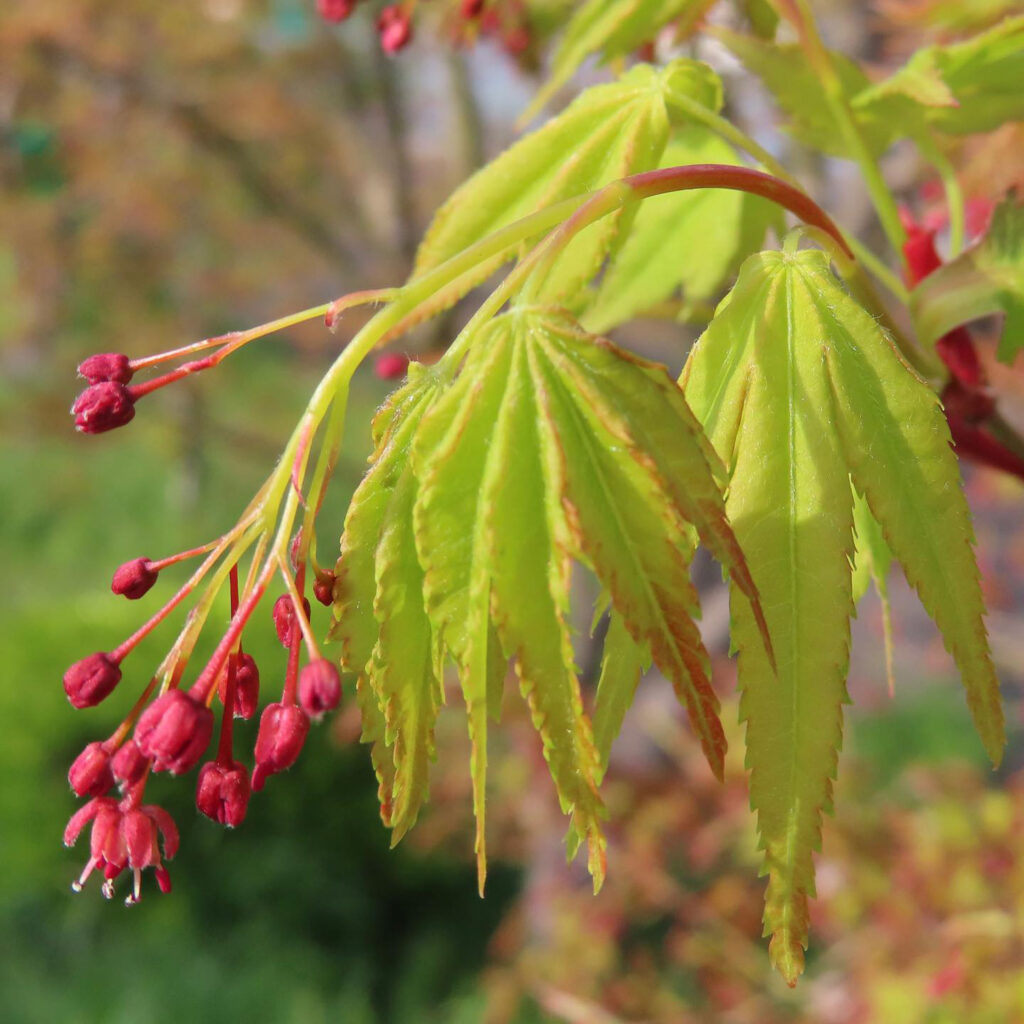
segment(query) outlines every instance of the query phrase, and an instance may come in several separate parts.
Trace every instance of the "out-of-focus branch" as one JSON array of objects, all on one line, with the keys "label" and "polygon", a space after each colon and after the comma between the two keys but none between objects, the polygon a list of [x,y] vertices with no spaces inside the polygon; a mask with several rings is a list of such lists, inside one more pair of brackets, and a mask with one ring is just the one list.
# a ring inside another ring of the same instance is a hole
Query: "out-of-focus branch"
[{"label": "out-of-focus branch", "polygon": [[346,271],[353,272],[361,262],[355,246],[330,230],[319,213],[303,205],[296,197],[267,174],[245,145],[226,131],[200,107],[165,94],[150,81],[125,69],[102,65],[87,54],[52,40],[40,40],[35,46],[43,56],[97,85],[119,87],[131,101],[167,112],[192,141],[220,160],[263,211],[288,227]]},{"label": "out-of-focus branch", "polygon": [[485,160],[483,121],[464,54],[461,50],[452,50],[448,57],[448,62],[464,169],[466,176],[483,165]]},{"label": "out-of-focus branch", "polygon": [[390,168],[394,211],[397,219],[396,232],[398,249],[404,261],[411,266],[416,250],[419,236],[414,199],[414,177],[408,147],[407,123],[400,93],[397,63],[379,48],[374,47],[375,67],[380,98],[385,118],[390,154],[387,163]]}]

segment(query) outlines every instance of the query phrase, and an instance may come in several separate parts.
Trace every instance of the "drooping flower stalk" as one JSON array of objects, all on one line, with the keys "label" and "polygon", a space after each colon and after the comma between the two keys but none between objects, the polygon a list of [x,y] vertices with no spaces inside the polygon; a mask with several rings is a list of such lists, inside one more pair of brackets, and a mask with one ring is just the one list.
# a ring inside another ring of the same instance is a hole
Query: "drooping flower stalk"
[{"label": "drooping flower stalk", "polygon": [[[432,372],[441,380],[452,380],[479,326],[513,299],[527,303],[556,257],[580,231],[609,214],[649,196],[691,188],[718,187],[740,189],[771,198],[826,233],[849,260],[853,258],[833,222],[795,186],[749,168],[699,164],[634,175],[593,192],[562,201],[495,232],[399,288],[358,292],[242,332],[234,332],[140,360],[108,354],[82,363],[90,398],[74,408],[79,428],[92,433],[129,421],[139,398],[197,372],[211,369],[258,337],[321,316],[333,331],[342,312],[357,305],[384,303],[348,343],[317,386],[275,466],[236,523],[220,537],[163,560],[132,559],[115,573],[114,592],[137,598],[157,584],[160,571],[191,557],[206,555],[194,573],[148,621],[114,650],[82,660],[64,678],[70,700],[79,708],[100,702],[121,683],[121,663],[137,645],[189,598],[193,603],[175,640],[121,725],[106,742],[89,744],[72,769],[74,791],[93,800],[69,822],[69,841],[93,821],[92,856],[77,885],[102,867],[108,896],[119,873],[129,867],[135,877],[129,903],[139,898],[141,870],[153,866],[162,888],[168,883],[156,836],[164,834],[163,858],[171,858],[178,841],[161,810],[140,805],[151,771],[188,772],[203,759],[221,714],[216,754],[200,770],[195,800],[203,814],[232,827],[244,820],[250,794],[297,760],[311,723],[338,705],[342,691],[337,667],[321,652],[304,593],[308,581],[319,603],[332,604],[335,580],[316,558],[316,522],[338,457],[345,424],[349,386],[356,369],[370,353],[461,297],[480,282],[483,267],[518,256],[523,242],[534,243],[478,311]],[[260,672],[242,649],[242,637],[279,572],[284,584],[279,625],[288,652],[280,699],[264,708],[254,752],[252,775],[233,751],[233,716],[255,713]],[[190,661],[226,583],[230,593],[230,619],[208,659],[186,686]],[[135,382],[136,372],[184,358],[188,361],[147,382]],[[103,794],[117,782],[124,794],[120,802]],[[99,401],[109,391],[116,401],[109,408]],[[212,348],[209,356],[189,358]]]}]

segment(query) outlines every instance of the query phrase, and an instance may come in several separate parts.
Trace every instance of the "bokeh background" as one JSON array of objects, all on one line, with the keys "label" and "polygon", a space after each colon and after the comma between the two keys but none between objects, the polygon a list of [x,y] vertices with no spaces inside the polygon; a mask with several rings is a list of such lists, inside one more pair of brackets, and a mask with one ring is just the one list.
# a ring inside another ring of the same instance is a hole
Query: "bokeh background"
[{"label": "bokeh background", "polygon": [[[64,774],[79,748],[113,728],[124,708],[72,712],[59,684],[65,666],[88,652],[114,647],[160,599],[130,604],[109,595],[112,568],[140,554],[157,559],[227,529],[271,465],[311,389],[343,340],[314,325],[261,341],[211,374],[148,400],[131,428],[99,439],[74,434],[68,413],[77,362],[97,350],[145,354],[265,320],[352,290],[400,282],[432,210],[475,166],[507,144],[544,63],[548,30],[568,3],[507,4],[530,37],[495,34],[472,49],[450,45],[453,3],[424,5],[415,43],[396,60],[380,55],[370,3],[340,28],[323,24],[309,0],[7,0],[0,9],[0,1020],[15,1022],[446,1021],[1010,1022],[1024,1020],[1024,622],[1024,486],[967,466],[995,651],[1009,706],[1011,753],[996,774],[987,767],[943,645],[900,579],[893,580],[896,696],[887,694],[878,601],[868,596],[856,625],[849,715],[834,817],[826,822],[808,973],[794,992],[771,973],[760,934],[761,882],[735,723],[726,784],[713,781],[666,684],[649,677],[614,752],[608,780],[610,881],[595,899],[580,868],[564,864],[562,820],[529,722],[512,698],[492,752],[491,873],[486,901],[476,897],[465,742],[458,714],[442,717],[432,803],[417,829],[394,851],[377,815],[374,781],[351,708],[316,729],[299,764],[253,801],[244,827],[228,834],[193,811],[191,780],[156,779],[152,797],[172,810],[183,831],[171,897],[149,895],[134,909],[67,889],[85,857],[59,843],[74,802]],[[996,18],[1017,4],[903,0],[871,4],[814,3],[832,44],[882,66],[926,38]],[[852,168],[802,152],[774,129],[770,105],[720,52],[686,44],[725,74],[733,114],[796,166],[840,222],[872,241],[874,227]],[[368,449],[368,418],[388,389],[368,368],[357,378],[346,448],[320,534],[336,534]],[[970,192],[989,197],[1024,179],[1020,125],[956,152]],[[729,722],[736,723],[724,596],[714,568],[702,567],[705,625]],[[902,197],[920,207],[936,193],[912,152],[896,147],[885,166]],[[693,332],[647,324],[625,337],[678,369]],[[425,358],[452,337],[459,309],[407,341],[408,351]],[[996,372],[1008,415],[1020,418],[1024,389],[1020,369]],[[268,625],[252,649],[269,679],[284,666]],[[581,648],[588,684],[596,667]]]}]

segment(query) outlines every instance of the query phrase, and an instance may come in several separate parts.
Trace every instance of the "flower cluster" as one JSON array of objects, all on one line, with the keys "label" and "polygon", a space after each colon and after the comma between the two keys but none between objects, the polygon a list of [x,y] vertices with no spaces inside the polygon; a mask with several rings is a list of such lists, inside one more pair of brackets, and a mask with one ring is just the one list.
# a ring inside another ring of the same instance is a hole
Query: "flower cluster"
[{"label": "flower cluster", "polygon": [[[529,50],[532,40],[527,9],[523,0],[449,0],[441,14],[446,33],[457,44],[470,45],[479,37],[495,39],[510,56],[519,58]],[[383,7],[377,15],[375,24],[381,47],[386,53],[393,54],[405,48],[413,39],[413,21],[419,0],[406,0]],[[355,11],[359,0],[315,0],[318,15],[329,23],[338,23],[348,19]]]},{"label": "flower cluster", "polygon": [[[114,571],[111,587],[114,594],[136,601],[158,584],[162,570],[190,559],[202,559],[194,573],[144,625],[113,650],[94,653],[73,664],[64,675],[65,693],[74,708],[92,708],[123,686],[124,663],[144,638],[188,599],[193,602],[180,633],[111,736],[90,742],[73,762],[68,777],[74,794],[89,801],[70,818],[64,840],[70,846],[90,824],[90,858],[73,887],[78,892],[94,871],[102,871],[104,895],[113,896],[116,879],[127,869],[133,876],[127,904],[139,901],[142,871],[152,867],[162,891],[171,887],[164,861],[174,857],[179,833],[166,810],[142,801],[151,772],[185,775],[198,767],[195,803],[199,811],[219,823],[234,828],[244,822],[251,793],[296,762],[312,723],[339,705],[342,693],[338,667],[322,655],[311,626],[311,605],[303,596],[308,582],[315,600],[329,606],[333,603],[334,576],[316,562],[313,522],[337,456],[344,397],[327,389],[307,410],[286,451],[285,456],[233,529],[205,545],[159,560],[137,556]],[[157,388],[214,365],[248,341],[293,322],[330,312],[331,307],[322,306],[250,331],[208,340],[140,361],[113,354],[94,355],[79,367],[88,384],[71,409],[79,431],[99,433],[130,422],[136,401]],[[285,589],[273,606],[272,618],[288,658],[280,693],[263,710],[250,766],[235,757],[233,719],[254,717],[260,705],[261,672],[251,654],[243,650],[243,632],[278,575]],[[231,615],[211,657],[186,685],[189,661],[221,590],[229,588]],[[139,385],[131,383],[138,370],[210,347],[216,351]],[[310,457],[318,430],[330,411],[339,413],[326,424],[316,459]]]}]

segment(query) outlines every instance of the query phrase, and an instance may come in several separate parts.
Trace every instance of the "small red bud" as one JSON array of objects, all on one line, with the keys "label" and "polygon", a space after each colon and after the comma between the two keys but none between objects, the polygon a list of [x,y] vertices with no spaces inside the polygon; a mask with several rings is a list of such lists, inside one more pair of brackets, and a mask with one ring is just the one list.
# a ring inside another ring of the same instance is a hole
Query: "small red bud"
[{"label": "small red bud", "polygon": [[356,4],[356,0],[317,0],[316,8],[318,13],[324,20],[334,23],[340,22],[348,18],[354,11]]},{"label": "small red bud", "polygon": [[150,759],[143,754],[134,740],[129,738],[114,755],[110,763],[113,775],[122,790],[129,790],[142,779],[150,763]]},{"label": "small red bud", "polygon": [[335,583],[335,575],[330,572],[326,572],[316,578],[313,587],[313,594],[316,600],[326,607],[330,607],[334,601],[333,595]]},{"label": "small red bud", "polygon": [[[283,646],[290,647],[292,638],[293,627],[295,620],[295,607],[292,598],[289,594],[283,594],[276,601],[272,610],[273,619],[278,637]],[[303,605],[307,622],[310,615],[311,608],[307,599],[303,598]]]},{"label": "small red bud", "polygon": [[403,354],[395,353],[386,353],[377,358],[374,369],[377,376],[383,380],[395,380],[405,376],[409,363],[409,358]]},{"label": "small red bud", "polygon": [[[250,719],[258,706],[260,678],[258,668],[252,656],[247,653],[241,653],[238,657],[236,668],[235,686],[234,715],[245,720]],[[227,692],[227,676],[225,672],[220,678],[218,685],[218,695],[223,703]]]},{"label": "small red bud", "polygon": [[392,54],[402,49],[412,40],[412,25],[410,15],[397,4],[385,7],[381,12],[377,21],[377,28],[382,49],[387,53]]},{"label": "small red bud", "polygon": [[111,693],[121,679],[119,664],[107,653],[96,653],[75,663],[65,673],[63,679],[65,691],[72,706],[80,709],[97,705]]},{"label": "small red bud", "polygon": [[173,688],[161,696],[143,712],[135,728],[135,741],[143,754],[154,759],[154,771],[170,771],[174,776],[186,772],[196,765],[208,746],[213,733],[214,717],[212,711],[187,693]]},{"label": "small red bud", "polygon": [[68,775],[68,779],[72,789],[77,796],[101,796],[113,786],[114,782],[110,764],[110,756],[104,744],[98,741],[94,741],[86,746],[71,765]]},{"label": "small red bud", "polygon": [[502,36],[502,45],[504,49],[509,56],[516,57],[520,56],[529,48],[531,41],[530,33],[527,28],[521,26],[509,30]]},{"label": "small red bud", "polygon": [[304,744],[310,724],[307,714],[298,706],[273,703],[265,707],[261,720],[255,747],[255,757],[256,765],[253,772],[251,788],[254,792],[262,789],[267,777],[289,768],[296,760]]},{"label": "small red bud", "polygon": [[299,674],[298,687],[299,704],[312,719],[318,720],[323,714],[336,708],[341,700],[341,683],[337,667],[329,659],[321,658],[306,664]]},{"label": "small red bud", "polygon": [[484,6],[485,0],[462,0],[461,5],[461,13],[463,18],[468,19],[474,19],[480,16]]},{"label": "small red bud", "polygon": [[147,559],[141,557],[122,564],[115,572],[111,584],[111,589],[114,594],[122,595],[131,600],[139,599],[147,593],[158,579],[158,572]]},{"label": "small red bud", "polygon": [[215,761],[206,763],[200,770],[197,785],[196,804],[199,811],[220,824],[230,827],[238,827],[245,818],[251,791],[248,772],[241,763],[234,761],[227,765]]},{"label": "small red bud", "polygon": [[124,385],[111,381],[104,381],[90,385],[77,397],[71,411],[75,418],[76,429],[81,432],[91,434],[98,434],[124,425],[131,421],[135,415],[134,396]]},{"label": "small red bud", "polygon": [[120,353],[104,353],[90,356],[78,366],[78,374],[93,384],[108,381],[126,385],[132,379],[133,373],[128,356]]}]

